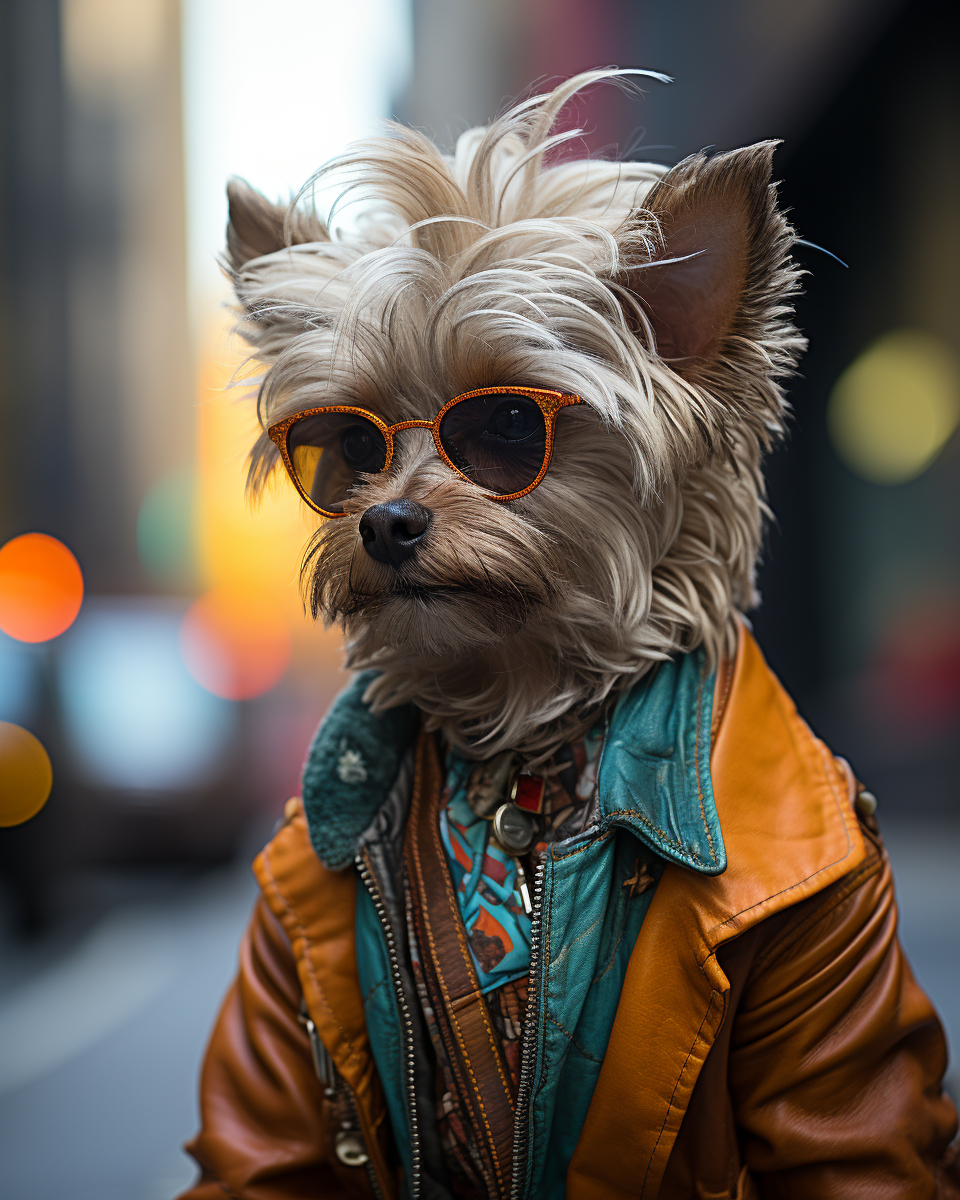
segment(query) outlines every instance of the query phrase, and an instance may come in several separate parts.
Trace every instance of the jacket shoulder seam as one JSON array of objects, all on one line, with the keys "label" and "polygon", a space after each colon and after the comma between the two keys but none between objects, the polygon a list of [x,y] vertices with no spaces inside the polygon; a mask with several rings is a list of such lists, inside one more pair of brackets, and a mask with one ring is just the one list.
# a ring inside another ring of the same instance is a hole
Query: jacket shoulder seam
[{"label": "jacket shoulder seam", "polygon": [[[824,865],[807,876],[729,916],[725,920],[710,928],[711,935],[722,930],[753,910],[778,899],[831,871],[846,860],[855,850],[848,823],[845,816],[842,798],[838,792],[835,781],[826,767],[827,749],[821,742],[810,734],[820,756],[820,764],[824,771],[825,782],[833,797],[846,839],[846,852],[836,859]],[[795,720],[802,723],[800,716],[795,714]],[[851,869],[856,869],[858,863]]]},{"label": "jacket shoulder seam", "polygon": [[825,920],[871,878],[878,874],[882,868],[884,859],[879,855],[873,855],[838,881],[834,889],[829,890],[819,896],[816,904],[809,912],[801,916],[796,924],[784,931],[784,935],[755,960],[754,972],[769,968],[783,958],[810,929]]}]

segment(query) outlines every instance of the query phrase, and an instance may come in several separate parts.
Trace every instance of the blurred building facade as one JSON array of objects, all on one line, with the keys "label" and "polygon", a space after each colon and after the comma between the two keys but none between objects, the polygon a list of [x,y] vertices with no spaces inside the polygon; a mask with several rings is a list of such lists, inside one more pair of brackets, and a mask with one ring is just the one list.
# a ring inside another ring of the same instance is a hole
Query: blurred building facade
[{"label": "blurred building facade", "polygon": [[38,526],[65,540],[81,558],[89,591],[123,593],[148,588],[136,551],[135,523],[145,492],[165,472],[191,462],[193,453],[193,380],[187,311],[180,21],[178,0],[146,0],[130,5],[98,0],[3,0],[4,259],[4,533]]}]

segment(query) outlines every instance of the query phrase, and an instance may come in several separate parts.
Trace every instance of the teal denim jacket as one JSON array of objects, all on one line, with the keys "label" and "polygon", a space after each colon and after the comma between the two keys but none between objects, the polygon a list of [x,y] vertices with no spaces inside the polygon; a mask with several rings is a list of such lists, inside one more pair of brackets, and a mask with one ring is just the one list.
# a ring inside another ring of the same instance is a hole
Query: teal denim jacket
[{"label": "teal denim jacket", "polygon": [[[518,1105],[515,1168],[519,1182],[517,1196],[563,1197],[567,1169],[585,1120],[607,1046],[627,966],[654,889],[635,894],[629,883],[643,863],[657,880],[667,860],[708,875],[722,874],[727,864],[708,770],[714,677],[700,651],[666,661],[621,697],[611,714],[600,763],[598,820],[588,830],[550,847],[538,875],[532,946],[531,980]],[[303,800],[312,842],[320,860],[333,869],[348,867],[362,846],[372,853],[376,877],[358,890],[357,957],[368,1031],[409,1192],[444,1196],[432,1109],[432,1089],[411,1028],[419,1023],[419,1005],[404,961],[406,933],[396,889],[403,825],[410,792],[410,756],[419,727],[419,712],[408,706],[373,716],[361,698],[372,676],[363,673],[338,698],[314,740],[303,775]]]}]

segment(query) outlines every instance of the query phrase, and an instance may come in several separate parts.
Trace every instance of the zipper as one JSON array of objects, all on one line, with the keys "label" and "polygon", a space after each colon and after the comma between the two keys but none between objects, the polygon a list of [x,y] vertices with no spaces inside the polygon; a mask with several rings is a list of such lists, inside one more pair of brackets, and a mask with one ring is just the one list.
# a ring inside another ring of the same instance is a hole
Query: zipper
[{"label": "zipper", "polygon": [[[353,1091],[344,1083],[344,1096],[351,1120],[349,1121],[358,1132],[361,1128],[356,1097]],[[372,1162],[368,1156],[364,1164],[376,1200],[385,1200],[384,1194]]]},{"label": "zipper", "polygon": [[[346,1133],[355,1134],[363,1145],[358,1107],[355,1094],[337,1070],[332,1057],[320,1038],[314,1022],[310,1016],[304,999],[298,1018],[308,1035],[316,1074],[323,1085],[324,1094],[327,1099],[336,1102],[335,1109],[340,1120],[340,1131],[337,1138]],[[364,1164],[376,1200],[386,1200],[369,1155],[365,1153]]]},{"label": "zipper", "polygon": [[413,1022],[409,1006],[403,992],[398,953],[393,929],[386,916],[385,909],[377,888],[373,873],[362,853],[356,856],[355,862],[362,881],[373,903],[385,937],[393,985],[401,1015],[405,1082],[408,1122],[411,1150],[411,1169],[410,1190],[411,1200],[415,1200],[419,1194],[421,1174],[421,1152],[415,1094],[415,1054],[413,1034]]},{"label": "zipper", "polygon": [[[536,866],[534,874],[530,943],[530,967],[528,979],[528,1003],[521,1044],[520,1067],[514,1134],[513,1177],[510,1200],[520,1200],[526,1185],[526,1160],[529,1144],[529,1128],[528,1111],[532,1100],[533,1074],[536,1063],[539,1022],[539,958],[541,950],[541,928],[543,897],[543,879],[546,863],[545,856]],[[611,714],[609,708],[605,715],[605,730],[597,765],[596,785],[598,790],[598,806],[600,769],[608,742],[611,723]],[[590,830],[581,830],[576,837],[581,837]]]},{"label": "zipper", "polygon": [[539,995],[539,959],[540,951],[543,880],[546,861],[545,857],[535,867],[530,940],[530,965],[528,979],[528,1003],[522,1038],[520,1061],[520,1074],[518,1087],[514,1133],[512,1200],[519,1200],[526,1184],[526,1158],[529,1141],[529,1122],[527,1118],[532,1096],[533,1074],[537,1056]]}]

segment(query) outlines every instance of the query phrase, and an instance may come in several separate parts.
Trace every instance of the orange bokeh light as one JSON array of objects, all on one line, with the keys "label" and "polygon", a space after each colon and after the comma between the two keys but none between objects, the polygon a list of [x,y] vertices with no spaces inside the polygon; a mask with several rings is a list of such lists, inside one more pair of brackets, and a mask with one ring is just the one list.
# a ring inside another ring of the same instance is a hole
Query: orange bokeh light
[{"label": "orange bokeh light", "polygon": [[32,818],[45,804],[52,788],[52,770],[49,758],[44,748],[35,736],[19,726],[0,720],[0,826],[6,827],[18,825]]},{"label": "orange bokeh light", "polygon": [[46,641],[64,632],[74,621],[82,605],[84,587],[82,573],[75,557],[67,547],[55,538],[41,533],[30,533],[13,538],[0,549],[0,629],[13,638],[30,643]]},{"label": "orange bokeh light", "polygon": [[181,653],[189,671],[200,684],[214,694],[230,700],[249,699],[269,691],[284,675],[291,658],[291,634],[282,609],[269,597],[238,588],[225,586],[212,589],[195,601],[184,616],[180,636]]}]

